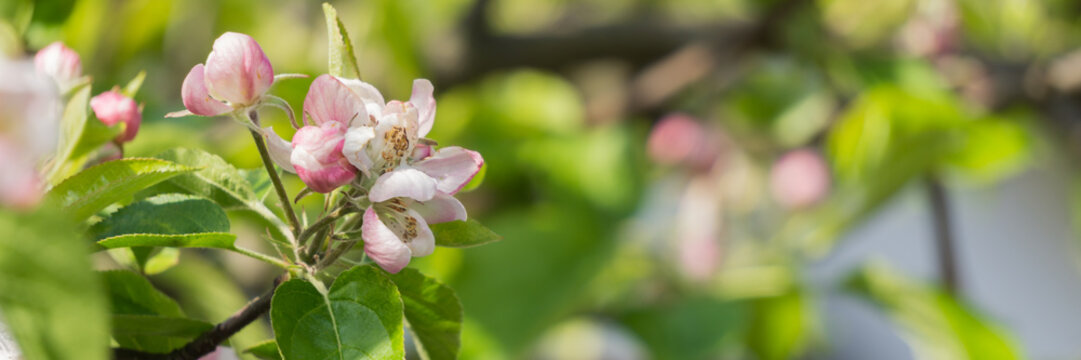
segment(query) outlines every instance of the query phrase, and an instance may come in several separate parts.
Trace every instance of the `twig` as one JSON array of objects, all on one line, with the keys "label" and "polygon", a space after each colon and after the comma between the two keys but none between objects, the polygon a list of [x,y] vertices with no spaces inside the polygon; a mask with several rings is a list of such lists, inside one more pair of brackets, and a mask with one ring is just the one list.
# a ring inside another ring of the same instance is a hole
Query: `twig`
[{"label": "twig", "polygon": [[961,284],[954,239],[952,234],[949,204],[946,192],[940,181],[933,175],[928,175],[925,181],[929,203],[931,209],[940,275],[946,291],[955,296],[961,292]]},{"label": "twig", "polygon": [[[295,212],[291,205],[290,199],[277,172],[274,168],[274,164],[270,157],[267,147],[262,135],[254,130],[250,131],[258,149],[263,163],[278,195],[280,203],[284,212],[293,228],[294,236],[299,236],[300,224]],[[257,113],[253,112],[249,115],[253,123],[258,124],[258,120]]]}]

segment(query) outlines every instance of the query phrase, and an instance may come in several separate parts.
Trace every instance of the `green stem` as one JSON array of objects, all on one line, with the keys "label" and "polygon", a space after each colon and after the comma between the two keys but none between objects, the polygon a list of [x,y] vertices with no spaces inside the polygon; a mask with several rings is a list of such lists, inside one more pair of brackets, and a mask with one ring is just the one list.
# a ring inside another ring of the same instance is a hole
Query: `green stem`
[{"label": "green stem", "polygon": [[256,251],[237,246],[234,246],[232,250],[238,253],[261,261],[280,267],[284,269],[288,269],[291,265],[284,261]]},{"label": "green stem", "polygon": [[[277,193],[282,207],[293,229],[294,235],[299,235],[300,228],[300,224],[295,212],[292,207],[289,196],[286,191],[270,157],[269,152],[261,134],[251,129],[251,133],[256,144],[265,167]],[[254,112],[249,116],[253,123],[257,123],[257,117]]]}]

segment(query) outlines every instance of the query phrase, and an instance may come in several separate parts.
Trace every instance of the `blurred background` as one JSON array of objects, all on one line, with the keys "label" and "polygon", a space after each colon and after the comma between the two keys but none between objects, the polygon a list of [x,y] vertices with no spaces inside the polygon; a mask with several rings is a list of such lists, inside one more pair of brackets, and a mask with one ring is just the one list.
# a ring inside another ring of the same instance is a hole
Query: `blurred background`
[{"label": "blurred background", "polygon": [[[332,1],[355,44],[363,79],[381,88],[388,99],[407,99],[413,77],[432,79],[439,105],[432,139],[477,150],[486,158],[483,185],[460,196],[472,216],[502,235],[504,241],[472,249],[441,248],[411,265],[453,286],[466,309],[463,359],[1081,359],[1081,279],[1076,246],[1081,195],[1076,186],[1081,133],[1081,2],[1062,0],[447,0]],[[250,34],[262,45],[277,73],[321,74],[327,70],[326,30],[320,2],[272,0],[1,0],[0,35],[6,54],[29,54],[58,39],[82,54],[84,72],[94,77],[94,94],[125,83],[143,69],[149,74],[136,100],[145,103],[143,130],[126,150],[129,156],[150,156],[175,146],[207,149],[243,169],[261,166],[245,129],[223,118],[163,119],[165,113],[181,109],[180,84],[192,65],[204,62],[214,39],[227,30]],[[259,262],[231,254],[183,249],[179,265],[150,277],[193,314],[216,322],[268,287],[276,273]],[[271,90],[300,110],[310,78],[283,82]],[[259,226],[236,218],[233,229],[249,247],[265,246]],[[270,336],[266,321],[243,331],[234,344],[250,344]],[[286,139],[293,133],[283,112],[264,110],[262,116]],[[300,203],[315,217],[323,200],[311,196]],[[292,194],[303,186],[295,177],[286,176]]]}]

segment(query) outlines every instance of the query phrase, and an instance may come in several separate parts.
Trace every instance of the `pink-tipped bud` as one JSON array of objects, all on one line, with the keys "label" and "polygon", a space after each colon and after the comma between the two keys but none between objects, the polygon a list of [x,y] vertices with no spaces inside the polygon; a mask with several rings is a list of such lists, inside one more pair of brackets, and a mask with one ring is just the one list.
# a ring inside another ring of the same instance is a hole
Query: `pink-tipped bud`
[{"label": "pink-tipped bud", "polygon": [[305,126],[298,130],[292,140],[293,150],[290,160],[300,179],[314,191],[322,193],[327,193],[339,187],[349,183],[355,178],[357,170],[351,165],[342,153],[345,139],[344,127],[339,122],[327,122],[319,126]]},{"label": "pink-tipped bud", "polygon": [[825,162],[815,151],[808,149],[798,149],[783,155],[773,166],[771,173],[771,189],[774,199],[783,206],[790,209],[800,209],[808,207],[822,200],[828,193],[830,186],[830,177],[829,170]]},{"label": "pink-tipped bud", "polygon": [[208,56],[205,67],[205,85],[210,96],[222,101],[226,101],[235,108],[252,105],[258,101],[274,82],[273,70],[270,62],[257,42],[249,35],[231,32],[227,32],[214,41],[212,52]]},{"label": "pink-tipped bud", "polygon": [[120,123],[124,123],[124,132],[117,137],[117,141],[122,142],[129,142],[135,137],[139,129],[142,119],[139,107],[134,100],[114,90],[112,90],[93,97],[90,101],[90,106],[98,119],[108,126],[112,126]]},{"label": "pink-tipped bud", "polygon": [[75,84],[82,75],[81,59],[77,53],[60,42],[54,42],[39,51],[35,56],[34,62],[36,70],[53,78],[62,90],[69,88]]}]

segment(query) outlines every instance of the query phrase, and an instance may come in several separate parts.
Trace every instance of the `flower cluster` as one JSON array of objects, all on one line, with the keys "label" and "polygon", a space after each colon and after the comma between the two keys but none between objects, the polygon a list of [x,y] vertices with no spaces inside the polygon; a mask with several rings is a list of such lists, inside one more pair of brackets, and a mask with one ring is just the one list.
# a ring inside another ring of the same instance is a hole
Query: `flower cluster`
[{"label": "flower cluster", "polygon": [[[383,95],[373,86],[360,80],[321,75],[312,82],[303,105],[304,125],[298,129],[291,141],[284,140],[269,127],[258,129],[267,142],[271,159],[286,171],[294,173],[313,191],[326,194],[347,185],[351,187],[349,198],[358,209],[363,209],[361,230],[365,253],[385,270],[396,273],[406,266],[412,257],[426,256],[433,252],[436,243],[428,224],[467,219],[464,206],[453,196],[475,176],[483,164],[483,159],[477,152],[454,146],[437,149],[434,141],[424,138],[432,128],[436,111],[433,86],[427,79],[414,80],[412,95],[408,101],[385,101]],[[216,40],[206,65],[196,65],[185,80],[182,91],[185,107],[193,114],[211,116],[258,106],[273,80],[270,62],[255,41],[247,35],[227,33]]]}]

